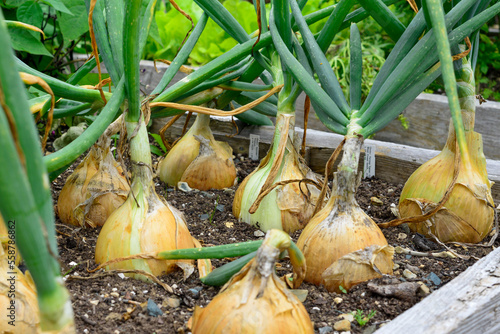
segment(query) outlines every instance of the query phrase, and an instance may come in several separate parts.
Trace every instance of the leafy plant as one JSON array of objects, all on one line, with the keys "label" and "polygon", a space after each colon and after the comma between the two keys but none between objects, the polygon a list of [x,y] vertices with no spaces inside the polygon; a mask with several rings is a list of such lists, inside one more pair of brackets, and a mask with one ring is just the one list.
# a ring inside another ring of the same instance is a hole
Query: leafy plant
[{"label": "leafy plant", "polygon": [[[172,60],[176,55],[179,48],[192,26],[190,21],[183,15],[170,5],[166,5],[162,3],[156,13],[156,22],[161,42],[155,40],[150,38],[146,47],[146,58],[153,59],[165,59]],[[189,57],[188,63],[195,66],[207,63],[233,48],[238,43],[233,38],[212,20],[209,20],[198,42],[192,51]],[[223,3],[224,7],[233,14],[234,18],[238,21],[248,34],[258,29],[255,11],[253,5],[248,2],[236,0],[225,0]],[[203,10],[192,0],[180,0],[176,2],[182,10],[186,12],[192,19],[195,26],[198,22],[203,12]]]},{"label": "leafy plant", "polygon": [[359,309],[355,312],[352,312],[354,318],[361,327],[365,326],[370,320],[372,318],[376,315],[376,311],[375,310],[371,310],[368,314],[369,315],[365,315],[363,311]]}]

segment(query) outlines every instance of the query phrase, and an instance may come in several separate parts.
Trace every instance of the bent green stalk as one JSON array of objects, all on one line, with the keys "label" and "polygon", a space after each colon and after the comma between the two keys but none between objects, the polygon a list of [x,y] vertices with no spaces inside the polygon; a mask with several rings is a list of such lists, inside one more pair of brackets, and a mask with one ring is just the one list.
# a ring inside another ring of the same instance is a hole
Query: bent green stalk
[{"label": "bent green stalk", "polygon": [[0,56],[0,87],[2,98],[2,105],[0,109],[0,145],[2,152],[0,156],[0,165],[3,171],[0,175],[0,211],[6,223],[10,221],[14,222],[16,243],[30,271],[36,286],[40,310],[41,328],[45,331],[69,329],[75,325],[69,295],[62,282],[59,265],[56,258],[58,253],[55,235],[54,216],[49,184],[47,174],[43,164],[38,134],[29,110],[27,95],[15,66],[14,55],[2,15],[0,11],[0,42],[5,49]]}]

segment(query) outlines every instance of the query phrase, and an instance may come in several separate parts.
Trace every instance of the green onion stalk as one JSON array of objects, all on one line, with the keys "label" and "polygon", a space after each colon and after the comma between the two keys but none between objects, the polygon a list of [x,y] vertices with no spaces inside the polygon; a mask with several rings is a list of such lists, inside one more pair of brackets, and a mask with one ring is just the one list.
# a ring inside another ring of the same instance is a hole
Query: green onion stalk
[{"label": "green onion stalk", "polygon": [[[363,140],[385,126],[402,112],[414,98],[442,73],[437,52],[441,46],[437,44],[431,29],[422,36],[426,27],[426,20],[421,10],[404,30],[381,69],[365,101],[361,102],[361,86],[362,52],[359,32],[355,24],[351,25],[350,44],[351,50],[349,104],[343,94],[337,80],[324,55],[324,45],[317,41],[309,30],[297,4],[294,0],[290,0],[291,11],[302,35],[307,59],[301,59],[292,54],[279,34],[272,34],[274,45],[290,72],[310,98],[320,120],[331,130],[345,136],[342,158],[337,168],[329,201],[311,220],[303,231],[297,243],[305,255],[308,266],[306,280],[316,284],[323,284],[328,290],[337,292],[369,279],[391,273],[393,251],[378,227],[360,208],[354,197],[359,182],[358,163]],[[445,16],[444,26],[451,46],[456,47],[464,38],[477,29],[500,10],[499,4],[493,6],[460,25],[454,26],[474,4],[474,0],[464,0],[452,8]],[[380,9],[369,8],[387,20],[395,20],[379,0]],[[277,28],[271,12],[270,27],[272,33]],[[354,1],[342,0],[337,6],[348,6]],[[313,71],[317,74],[321,87],[315,81]],[[334,11],[330,18],[339,15],[339,11]]]},{"label": "green onion stalk", "polygon": [[[271,147],[267,154],[261,161],[259,167],[243,180],[236,193],[233,204],[233,214],[240,220],[256,226],[262,230],[279,229],[291,233],[304,227],[311,217],[317,202],[320,192],[319,179],[306,165],[298,153],[297,148],[297,141],[294,134],[295,116],[295,101],[302,91],[286,67],[282,64],[278,54],[274,49],[268,48],[271,57],[269,66],[275,86],[284,85],[278,95],[276,121],[275,130]],[[273,4],[271,15],[279,17],[277,21],[280,26],[277,33],[286,41],[287,50],[291,51],[294,43],[291,26],[291,17],[285,7],[286,2],[280,1]],[[268,26],[265,20],[262,25]]]},{"label": "green onion stalk", "polygon": [[[488,180],[485,157],[483,153],[482,136],[474,131],[475,111],[475,88],[474,73],[469,59],[465,56],[461,61],[461,66],[453,72],[453,65],[448,60],[446,76],[449,83],[446,88],[453,114],[461,116],[463,126],[455,127],[454,120],[458,117],[453,117],[450,121],[447,141],[444,148],[438,155],[421,166],[410,176],[404,187],[400,198],[399,211],[402,219],[428,214],[416,223],[408,224],[412,230],[430,237],[434,237],[443,242],[454,242],[477,243],[484,239],[492,229],[494,218],[494,204],[491,193],[492,182]],[[429,14],[436,31],[444,31],[439,28],[439,6],[429,2]],[[446,56],[450,59],[446,36],[445,33],[440,39],[445,42],[445,47],[448,52]],[[465,51],[463,46],[460,51]]]},{"label": "green onion stalk", "polygon": [[[141,0],[128,1],[125,10],[123,41],[123,55],[124,75],[128,106],[124,116],[127,139],[130,146],[130,158],[132,179],[130,192],[123,205],[113,212],[106,221],[100,233],[96,244],[95,259],[97,263],[103,263],[113,259],[120,258],[139,253],[195,247],[197,242],[190,234],[182,214],[157,195],[154,188],[151,155],[145,117],[140,97],[139,64],[142,49],[139,41],[141,22],[140,10]],[[179,267],[187,272],[191,272],[193,265],[191,260],[175,260],[169,261],[137,259],[111,264],[105,268],[110,269],[131,270],[135,273],[127,274],[139,279],[150,280],[144,273],[157,276],[163,273],[168,273]]]},{"label": "green onion stalk", "polygon": [[[0,13],[0,42],[4,47],[0,60],[0,144],[2,148],[0,163],[2,170],[0,174],[0,212],[10,234],[15,237],[15,242],[33,278],[36,288],[39,310],[39,326],[42,331],[68,333],[74,333],[74,322],[70,296],[64,285],[57,259],[58,255],[53,207],[47,171],[43,163],[39,137],[30,112],[25,88],[16,69],[14,55],[2,13]],[[13,316],[15,326],[16,310],[22,311],[24,297],[19,294],[19,301],[14,297],[9,304],[15,306],[14,312],[7,311]],[[15,272],[14,260],[8,269]],[[20,314],[20,328],[25,318]],[[20,277],[15,277],[16,282],[20,283]],[[16,332],[16,327],[12,327]]]}]

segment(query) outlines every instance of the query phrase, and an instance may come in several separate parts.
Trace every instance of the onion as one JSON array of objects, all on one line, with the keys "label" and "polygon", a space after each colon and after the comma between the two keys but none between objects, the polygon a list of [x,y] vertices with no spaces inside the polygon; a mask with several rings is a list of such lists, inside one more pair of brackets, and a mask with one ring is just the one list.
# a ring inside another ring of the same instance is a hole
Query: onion
[{"label": "onion", "polygon": [[[103,263],[113,259],[125,257],[134,254],[195,247],[194,243],[181,212],[172,207],[157,195],[153,187],[151,173],[148,166],[141,166],[143,175],[147,174],[147,177],[136,177],[133,183],[131,192],[124,204],[112,213],[104,225],[100,233],[96,244],[95,257],[96,263]],[[156,276],[173,271],[178,267],[187,270],[192,268],[192,261],[166,260],[129,260],[110,264],[106,269],[142,270]],[[134,278],[144,279],[144,275],[132,274]]]},{"label": "onion", "polygon": [[92,147],[87,155],[67,180],[59,196],[57,206],[58,214],[61,221],[65,223],[77,226],[102,226],[111,213],[124,202],[129,191],[129,187],[121,168],[114,158],[108,143],[104,145],[97,144]]},{"label": "onion", "polygon": [[[277,119],[276,132],[280,135],[275,137],[273,144],[266,156],[261,162],[258,168],[244,179],[235,194],[233,205],[233,215],[239,219],[257,227],[264,231],[272,229],[278,229],[291,233],[304,227],[312,216],[320,191],[317,187],[300,181],[307,179],[318,182],[318,177],[307,167],[298,154],[290,139],[289,132],[289,125],[293,120],[294,116],[282,114]],[[296,180],[295,182],[279,185],[262,198],[258,198],[262,192],[274,184],[289,180]],[[256,200],[260,201],[257,209],[252,214],[250,211]]]},{"label": "onion", "polygon": [[275,264],[282,249],[274,245],[270,242],[277,232],[285,236],[290,240],[289,236],[280,231],[270,230],[267,234],[262,246],[258,250],[256,257],[249,262],[239,273],[235,274],[216,297],[204,308],[196,307],[192,319],[192,330],[194,334],[201,333],[314,333],[314,329],[306,310],[294,294],[289,291],[283,282],[275,273]]},{"label": "onion", "polygon": [[[34,334],[40,332],[40,324],[38,303],[35,286],[29,276],[25,276],[16,266],[12,266],[8,261],[7,256],[1,246],[0,249],[0,307],[2,310],[0,317],[0,329],[8,333],[21,333]],[[15,311],[13,312],[9,309],[14,305]],[[8,317],[12,314],[12,318]]]},{"label": "onion", "polygon": [[236,176],[236,170],[232,157],[232,149],[227,143],[216,141],[209,126],[210,116],[199,113],[193,125],[189,130],[169,152],[165,158],[160,163],[158,169],[158,173],[161,180],[171,186],[176,186],[178,182],[186,182],[192,188],[202,190],[227,188],[233,186]]},{"label": "onion", "polygon": [[[466,135],[470,152],[473,160],[466,164],[460,163],[460,170],[455,184],[449,198],[439,210],[428,220],[422,223],[410,223],[409,227],[414,231],[429,236],[433,234],[442,242],[453,242],[475,243],[479,242],[487,236],[492,227],[494,219],[493,200],[491,194],[492,183],[487,179],[486,164],[482,149],[482,142],[481,135],[469,130]],[[454,130],[452,126],[452,134],[440,154],[419,167],[406,182],[401,194],[399,208],[401,218],[416,216],[423,214],[435,208],[442,198],[453,178],[455,154],[455,145]]]},{"label": "onion", "polygon": [[357,178],[356,178],[360,147],[362,140],[355,136],[348,136],[344,148],[344,153],[335,176],[332,194],[326,206],[315,215],[301,233],[297,245],[302,251],[306,259],[307,267],[305,281],[318,285],[323,284],[328,291],[342,292],[340,286],[347,290],[358,283],[387,274],[392,274],[393,263],[392,259],[394,252],[393,248],[389,246],[384,236],[374,221],[361,210],[354,197],[357,186]]},{"label": "onion", "polygon": [[[442,242],[453,242],[478,243],[487,236],[492,227],[494,219],[494,209],[491,188],[493,183],[489,181],[486,166],[486,161],[483,151],[481,135],[473,131],[475,118],[475,90],[474,73],[467,58],[462,58],[462,70],[457,72],[457,84],[466,142],[461,144],[469,150],[467,154],[459,156],[458,165],[459,171],[456,181],[448,198],[441,208],[426,221],[419,223],[409,223],[412,230],[428,236],[434,235]],[[421,166],[410,176],[403,189],[400,197],[399,210],[401,218],[418,216],[435,209],[452,182],[454,176],[457,141],[453,124],[450,120],[448,137],[445,147],[438,155]]]}]

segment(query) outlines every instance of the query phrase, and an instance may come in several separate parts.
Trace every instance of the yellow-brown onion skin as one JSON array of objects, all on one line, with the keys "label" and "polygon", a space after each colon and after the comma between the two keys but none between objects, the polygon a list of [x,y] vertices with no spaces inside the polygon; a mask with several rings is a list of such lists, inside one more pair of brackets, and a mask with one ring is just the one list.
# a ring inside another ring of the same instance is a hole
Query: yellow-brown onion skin
[{"label": "yellow-brown onion skin", "polygon": [[[141,204],[138,208],[133,196],[129,196],[124,204],[112,213],[101,230],[96,245],[95,257],[96,263],[103,263],[113,259],[146,252],[155,252],[194,247],[193,239],[181,213],[159,198],[153,188],[148,197],[142,193],[136,192],[136,199]],[[176,270],[178,261],[193,264],[193,261],[167,260],[129,260],[110,264],[109,269],[134,269],[144,270],[156,276]],[[145,279],[140,275],[131,275],[136,278]]]},{"label": "yellow-brown onion skin", "polygon": [[226,143],[213,141],[215,142],[210,142],[211,150],[208,152],[200,153],[185,170],[180,180],[182,182],[186,182],[192,188],[202,190],[230,188],[233,185],[236,178],[236,169],[232,157],[232,148]]},{"label": "yellow-brown onion skin", "polygon": [[[292,233],[303,228],[310,220],[319,197],[320,191],[317,187],[303,183],[295,182],[277,187],[265,196],[255,214],[249,214],[248,211],[251,206],[256,195],[261,189],[262,185],[258,188],[247,190],[248,185],[259,181],[255,179],[255,174],[265,168],[269,168],[271,149],[257,168],[245,178],[236,191],[233,203],[233,215],[242,221],[258,226],[258,228],[265,232],[273,228],[282,230],[288,233]],[[319,182],[318,176],[313,173],[299,158],[294,148],[290,144],[287,148],[287,153],[283,160],[283,165],[273,183],[290,180],[298,180],[307,179]],[[266,179],[261,179],[260,182],[263,183]]]},{"label": "yellow-brown onion skin", "polygon": [[[261,287],[262,276],[255,272],[256,263],[254,259],[243,268],[205,308],[196,307],[192,319],[192,334],[213,334],[218,333],[237,334],[241,333],[278,334],[301,334],[314,333],[313,326],[305,308],[295,296],[287,290],[283,282],[273,273],[267,280],[267,284],[261,296],[258,295]],[[242,301],[247,295],[246,302]]]},{"label": "yellow-brown onion skin", "polygon": [[[408,224],[413,231],[429,236],[429,231],[433,234],[442,242],[453,242],[478,243],[487,236],[492,227],[494,219],[494,212],[488,204],[493,205],[493,200],[491,194],[491,183],[487,178],[485,159],[483,154],[481,135],[472,131],[467,131],[466,136],[469,149],[472,159],[470,168],[461,164],[457,181],[449,198],[442,208],[430,219],[431,226],[428,226],[428,222]],[[453,177],[455,152],[454,141],[449,140],[440,154],[419,167],[408,179],[402,191],[400,198],[399,211],[402,218],[417,216],[429,211],[441,200]],[[422,207],[427,210],[423,212]]]},{"label": "yellow-brown onion skin", "polygon": [[[17,267],[12,268],[8,262],[6,255],[0,246],[0,307],[2,311],[0,314],[0,333],[16,333],[29,334],[40,333],[40,328],[39,311],[36,291],[33,282],[28,279]],[[12,300],[9,296],[9,291],[12,290],[11,285],[12,281],[8,281],[14,277],[15,281],[14,286],[15,296]],[[9,308],[13,299],[15,303],[14,319],[8,318],[11,313]],[[8,323],[14,320],[15,327]]]},{"label": "yellow-brown onion skin", "polygon": [[[178,182],[185,182],[192,188],[201,190],[218,189],[227,188],[233,186],[236,176],[236,169],[232,157],[232,149],[227,143],[216,141],[209,126],[210,119],[208,115],[198,115],[196,121],[186,134],[175,144],[158,166],[158,177],[169,186],[177,186]],[[201,145],[200,142],[195,136],[207,143]],[[204,150],[202,145],[209,145]]]},{"label": "yellow-brown onion skin", "polygon": [[[323,285],[329,291],[341,292],[339,285],[348,290],[354,285],[367,280],[382,276],[368,266],[359,267],[354,265],[349,266],[345,271],[345,277],[335,281],[325,279],[324,274],[327,269],[343,257],[354,252],[362,250],[373,245],[382,248],[389,246],[386,239],[374,221],[363,212],[356,203],[351,204],[348,210],[338,210],[335,200],[332,196],[324,208],[317,213],[303,230],[297,242],[297,246],[301,249],[306,259],[307,269],[305,281],[318,285]],[[391,253],[382,252],[374,263],[383,274],[392,274],[393,261]]]},{"label": "yellow-brown onion skin", "polygon": [[[76,226],[102,226],[113,211],[124,203],[130,188],[123,174],[123,170],[116,161],[109,149],[109,147],[103,148],[94,145],[88,154],[68,178],[59,196],[57,206],[58,216],[62,222]],[[91,201],[88,204],[88,212],[85,214],[87,207],[86,201]]]}]

